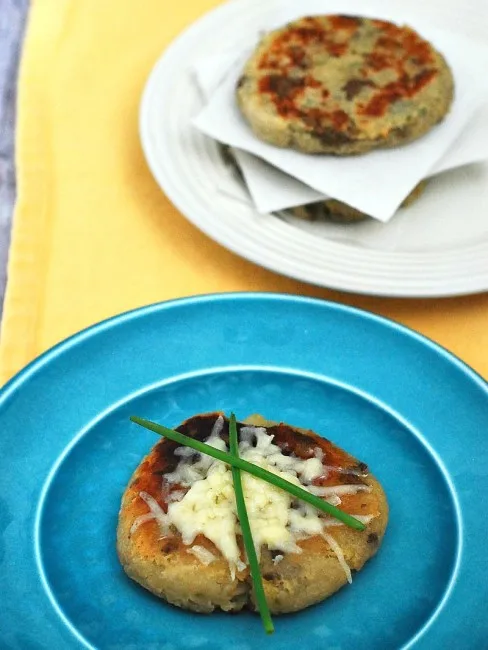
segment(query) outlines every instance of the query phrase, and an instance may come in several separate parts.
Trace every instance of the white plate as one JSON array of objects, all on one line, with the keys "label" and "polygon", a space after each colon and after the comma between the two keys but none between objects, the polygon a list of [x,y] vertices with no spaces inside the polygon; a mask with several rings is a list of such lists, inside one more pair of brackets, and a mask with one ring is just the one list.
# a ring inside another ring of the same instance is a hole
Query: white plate
[{"label": "white plate", "polygon": [[[317,285],[359,293],[390,296],[449,296],[488,291],[488,217],[484,224],[473,218],[488,206],[488,165],[474,165],[434,178],[417,203],[395,219],[415,219],[418,224],[418,237],[401,237],[402,225],[394,249],[385,246],[381,235],[369,237],[367,246],[348,241],[348,230],[355,226],[342,226],[331,240],[329,229],[295,219],[258,214],[246,200],[235,200],[238,181],[221,158],[219,145],[193,128],[190,122],[204,104],[192,78],[191,67],[200,58],[226,49],[246,47],[275,8],[273,3],[260,0],[234,0],[218,7],[198,20],[179,36],[165,52],[152,71],[143,94],[140,117],[141,142],[149,165],[160,187],[190,221],[213,239],[234,252],[266,268]],[[488,21],[488,5],[479,0],[462,9],[458,0],[415,0],[415,11],[435,21],[438,26],[463,32],[485,40]],[[412,11],[412,1],[395,0],[396,4]],[[454,226],[460,219],[465,226],[462,236]]]}]

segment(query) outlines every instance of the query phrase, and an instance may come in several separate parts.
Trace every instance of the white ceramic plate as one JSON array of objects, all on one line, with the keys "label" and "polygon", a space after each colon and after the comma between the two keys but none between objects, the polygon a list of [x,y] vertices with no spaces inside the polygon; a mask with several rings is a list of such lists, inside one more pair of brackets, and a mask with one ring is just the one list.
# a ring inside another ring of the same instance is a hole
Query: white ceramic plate
[{"label": "white ceramic plate", "polygon": [[[219,145],[191,127],[191,120],[202,107],[203,101],[195,85],[191,70],[197,59],[231,48],[246,47],[274,9],[273,3],[260,0],[231,0],[205,15],[183,32],[165,52],[152,71],[142,98],[140,121],[141,142],[149,165],[160,187],[190,221],[213,239],[234,252],[264,267],[309,283],[359,293],[390,296],[449,296],[488,291],[488,217],[484,222],[478,218],[488,204],[488,165],[472,165],[440,176],[431,180],[425,193],[416,204],[397,216],[398,235],[394,247],[382,237],[381,224],[374,223],[366,244],[355,242],[350,237],[352,225],[337,227],[332,239],[330,228],[276,215],[259,215],[247,200],[237,200],[239,180],[230,171],[221,157]],[[461,31],[480,39],[486,38],[488,7],[480,0],[470,2],[461,10],[460,0],[431,0],[427,3],[415,0],[415,10],[443,27]],[[394,0],[396,4],[412,12],[412,1]]]}]

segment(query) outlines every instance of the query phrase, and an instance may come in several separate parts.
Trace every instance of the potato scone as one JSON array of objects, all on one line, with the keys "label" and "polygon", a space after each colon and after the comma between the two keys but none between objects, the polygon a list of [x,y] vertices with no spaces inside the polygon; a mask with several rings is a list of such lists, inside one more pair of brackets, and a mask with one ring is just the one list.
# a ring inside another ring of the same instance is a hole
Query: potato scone
[{"label": "potato scone", "polygon": [[[326,199],[326,200],[295,207],[290,209],[291,213],[302,220],[315,221],[322,219],[326,219],[340,223],[349,223],[358,222],[371,217],[369,215],[342,202],[334,199]],[[427,184],[426,180],[419,183],[402,202],[400,208],[407,207],[415,202],[423,192]]]},{"label": "potato scone", "polygon": [[[345,203],[335,199],[327,199],[325,200],[306,204],[289,208],[289,212],[298,218],[309,221],[314,221],[325,219],[339,223],[351,223],[358,222],[371,217],[367,214]],[[232,148],[226,145],[221,145],[221,151],[223,160],[226,165],[231,167],[240,180],[244,181],[243,174],[233,153]],[[399,208],[404,208],[409,206],[415,202],[422,194],[428,182],[427,179],[419,182],[408,195],[401,204]]]},{"label": "potato scone", "polygon": [[446,115],[452,102],[454,89],[452,73],[443,56],[427,41],[409,27],[396,25],[388,21],[341,15],[304,17],[268,34],[263,38],[246,64],[236,90],[237,101],[243,115],[259,138],[276,146],[292,148],[308,153],[324,153],[340,155],[359,154],[378,148],[402,145],[418,138],[427,132]]},{"label": "potato scone", "polygon": [[[365,465],[326,439],[310,431],[265,421],[255,416],[245,423],[238,423],[239,452],[242,458],[257,464],[319,496],[361,520],[366,526],[364,531],[353,530],[274,486],[243,472],[243,488],[254,541],[258,552],[266,597],[272,613],[297,611],[325,599],[351,580],[351,571],[358,571],[379,548],[387,523],[388,509],[384,491]],[[215,609],[237,611],[247,607],[255,610],[251,579],[238,525],[231,471],[225,464],[163,438],[153,448],[136,470],[122,498],[117,534],[117,552],[126,573],[148,590],[175,605],[200,612],[211,612]],[[180,432],[223,450],[228,448],[228,420],[219,413],[192,416],[176,429]]]}]

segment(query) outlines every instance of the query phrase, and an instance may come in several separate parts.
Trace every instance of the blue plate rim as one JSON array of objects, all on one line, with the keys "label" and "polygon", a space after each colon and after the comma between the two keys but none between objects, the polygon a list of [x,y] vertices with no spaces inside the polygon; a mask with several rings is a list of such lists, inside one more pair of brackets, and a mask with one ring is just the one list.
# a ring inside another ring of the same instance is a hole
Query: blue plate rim
[{"label": "blue plate rim", "polygon": [[155,302],[118,313],[80,330],[58,342],[36,357],[9,379],[0,389],[0,405],[11,391],[50,359],[64,349],[68,349],[90,335],[127,320],[176,306],[186,304],[208,303],[217,300],[231,300],[254,299],[285,300],[302,304],[312,304],[322,308],[326,307],[338,311],[368,318],[372,321],[385,325],[405,334],[426,345],[431,349],[452,362],[483,389],[488,393],[488,379],[484,379],[481,374],[443,345],[410,327],[388,317],[379,315],[372,311],[325,299],[297,295],[289,293],[267,292],[230,292],[198,294]]}]

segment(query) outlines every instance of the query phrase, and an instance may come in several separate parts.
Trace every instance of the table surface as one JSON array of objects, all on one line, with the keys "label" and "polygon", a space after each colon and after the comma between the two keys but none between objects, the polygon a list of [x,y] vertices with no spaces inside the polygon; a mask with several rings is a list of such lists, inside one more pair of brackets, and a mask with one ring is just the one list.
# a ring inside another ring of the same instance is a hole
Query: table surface
[{"label": "table surface", "polygon": [[[444,345],[484,375],[488,377],[488,331],[486,324],[488,293],[441,300],[406,300],[342,294],[275,275],[232,254],[195,229],[166,198],[149,173],[139,143],[137,130],[139,98],[147,75],[164,46],[205,10],[223,0],[187,0],[164,21],[154,21],[154,13],[162,7],[158,0],[145,0],[137,10],[117,11],[119,0],[66,0],[36,0],[28,13],[29,31],[24,57],[22,118],[22,174],[18,174],[18,197],[14,233],[18,234],[2,328],[0,352],[0,384],[43,351],[82,328],[130,308],[186,295],[212,292],[257,290],[309,295],[347,303],[396,320]],[[29,0],[0,0],[0,304],[2,300],[15,181],[12,151],[15,104],[15,80]],[[45,164],[52,134],[42,121],[55,110],[57,167]],[[55,197],[50,210],[43,210],[45,194]],[[73,129],[81,136],[75,152],[72,147]],[[79,78],[89,79],[92,92],[85,92]],[[93,44],[104,43],[103,57]],[[100,90],[106,93],[107,102],[100,102]],[[120,269],[114,284],[113,270]],[[132,264],[120,264],[121,256]],[[114,11],[117,16],[117,30],[113,22]],[[170,266],[176,273],[165,272]]]},{"label": "table surface", "polygon": [[28,9],[29,0],[0,0],[0,315],[2,308],[5,290],[7,272],[6,268],[7,262],[13,211],[16,191],[14,152],[15,118],[18,68],[22,41]]}]

